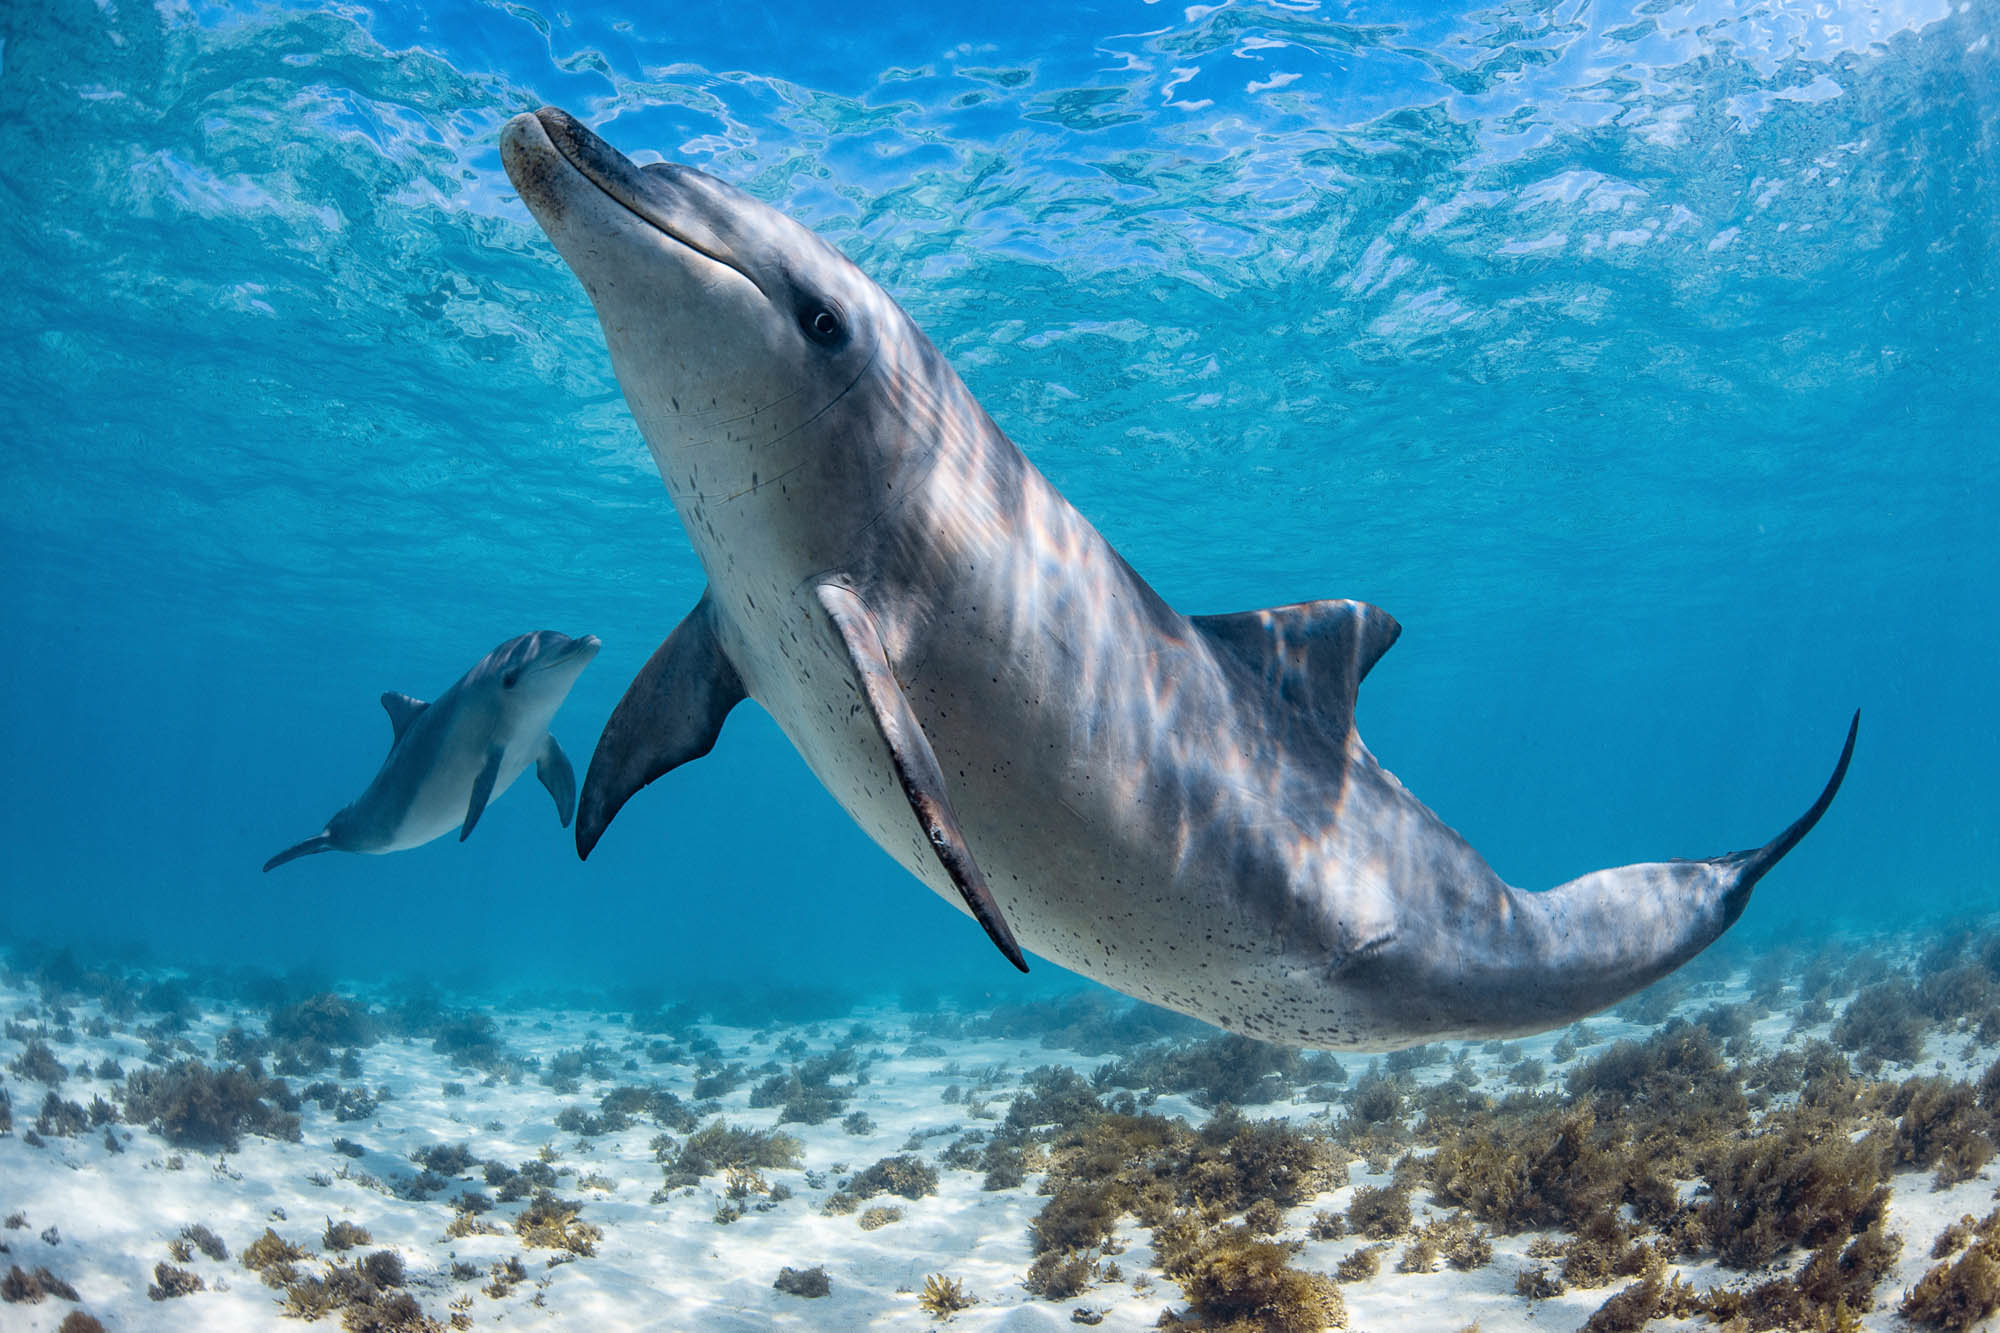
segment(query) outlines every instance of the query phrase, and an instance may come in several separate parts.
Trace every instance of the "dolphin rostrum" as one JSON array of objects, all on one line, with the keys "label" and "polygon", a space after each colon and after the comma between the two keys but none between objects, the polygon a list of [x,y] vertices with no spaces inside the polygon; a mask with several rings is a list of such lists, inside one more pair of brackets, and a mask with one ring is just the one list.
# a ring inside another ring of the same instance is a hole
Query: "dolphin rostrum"
[{"label": "dolphin rostrum", "polygon": [[508,788],[531,763],[554,800],[563,826],[569,826],[577,800],[573,768],[548,728],[556,712],[601,645],[593,634],[575,638],[543,629],[514,638],[496,647],[432,703],[391,691],[380,696],[394,731],[388,757],[361,796],[335,814],[321,832],[275,855],[262,866],[265,872],[300,857],[332,850],[380,854],[415,847],[458,827],[461,842],[472,833],[486,806]]},{"label": "dolphin rostrum", "polygon": [[600,737],[584,783],[575,837],[585,857],[636,790],[711,749],[729,711],[747,696],[768,710],[821,781],[872,838],[935,891],[969,911],[1017,968],[1026,949],[1136,996],[1245,1034],[1304,1046],[1356,1048],[1537,1031],[1606,1007],[1692,958],[1741,915],[1754,883],[1818,821],[1846,771],[1855,729],[1820,799],[1778,839],[1748,853],[1603,870],[1542,893],[1515,890],[1376,761],[1354,732],[1356,687],[1400,632],[1379,608],[1340,600],[1191,618],[1170,608],[1006,438],[911,319],[849,261],[807,229],[728,184],[682,164],[635,165],[561,110],[516,116],[501,134],[502,160],[522,199],[595,303],[618,379],[709,580],[706,592],[634,680]]}]

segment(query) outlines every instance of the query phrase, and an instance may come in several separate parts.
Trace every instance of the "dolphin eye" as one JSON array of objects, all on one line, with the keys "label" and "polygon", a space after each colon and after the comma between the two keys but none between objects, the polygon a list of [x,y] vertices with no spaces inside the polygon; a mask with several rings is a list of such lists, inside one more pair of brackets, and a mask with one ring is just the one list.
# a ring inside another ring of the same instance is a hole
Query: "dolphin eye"
[{"label": "dolphin eye", "polygon": [[821,305],[808,308],[801,321],[808,335],[814,340],[824,345],[830,345],[840,340],[843,328],[840,318],[831,308]]},{"label": "dolphin eye", "polygon": [[503,688],[511,689],[515,686],[518,680],[519,674],[519,670],[510,670],[503,674],[502,679]]}]

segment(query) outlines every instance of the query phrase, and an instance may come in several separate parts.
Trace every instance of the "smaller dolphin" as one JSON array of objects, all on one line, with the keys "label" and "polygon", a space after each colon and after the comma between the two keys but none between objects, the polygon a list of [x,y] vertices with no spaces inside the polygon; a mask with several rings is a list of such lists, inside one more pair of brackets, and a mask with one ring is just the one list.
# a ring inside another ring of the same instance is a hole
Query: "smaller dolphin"
[{"label": "smaller dolphin", "polygon": [[553,797],[563,826],[571,824],[577,789],[571,763],[547,728],[576,680],[602,646],[593,634],[575,638],[543,629],[511,639],[494,649],[432,703],[391,691],[380,696],[395,731],[389,754],[362,796],[336,813],[321,832],[275,855],[263,865],[264,872],[306,855],[332,850],[374,854],[402,850],[426,843],[457,827],[462,841],[471,834],[488,803],[506,790],[531,762]]}]

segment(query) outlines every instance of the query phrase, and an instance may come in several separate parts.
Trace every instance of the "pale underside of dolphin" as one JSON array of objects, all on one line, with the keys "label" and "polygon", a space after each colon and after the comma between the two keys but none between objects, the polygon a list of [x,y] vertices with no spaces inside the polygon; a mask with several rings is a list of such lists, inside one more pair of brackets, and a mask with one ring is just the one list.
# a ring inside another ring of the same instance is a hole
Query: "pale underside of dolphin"
[{"label": "pale underside of dolphin", "polygon": [[380,696],[394,731],[390,751],[371,783],[356,800],[336,813],[319,833],[276,854],[262,866],[266,872],[300,857],[327,851],[385,853],[415,847],[458,828],[461,842],[472,833],[487,805],[505,791],[531,764],[554,800],[563,827],[570,825],[577,795],[572,765],[548,728],[570,687],[601,646],[594,635],[573,639],[552,631],[538,631],[511,639],[491,652],[435,700],[427,703],[394,691]]},{"label": "pale underside of dolphin", "polygon": [[1596,872],[1542,893],[1516,890],[1374,760],[1353,727],[1356,688],[1400,632],[1386,612],[1340,599],[1222,616],[1186,617],[1167,605],[1005,437],[910,318],[878,287],[809,230],[717,179],[673,163],[637,167],[563,112],[547,109],[512,120],[502,137],[503,161],[522,198],[594,301],[620,383],[708,578],[707,592],[643,668],[604,729],[584,783],[575,836],[584,856],[637,789],[710,750],[735,703],[755,698],[859,825],[916,877],[975,917],[1015,966],[1028,950],[1131,994],[1242,1033],[1305,1046],[1363,1048],[1540,1030],[1606,1007],[1690,959],[1739,917],[1755,882],[1819,820],[1847,769],[1855,727],[1823,792],[1805,815],[1763,848],[1707,860],[1665,861]]}]

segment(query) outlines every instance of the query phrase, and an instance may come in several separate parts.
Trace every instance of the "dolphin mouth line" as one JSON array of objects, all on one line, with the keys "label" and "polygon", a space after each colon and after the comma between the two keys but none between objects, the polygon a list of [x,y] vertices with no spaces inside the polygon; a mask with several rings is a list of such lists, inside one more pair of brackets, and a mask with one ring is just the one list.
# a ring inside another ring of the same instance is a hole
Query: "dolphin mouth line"
[{"label": "dolphin mouth line", "polygon": [[543,117],[543,108],[532,113],[543,136],[558,157],[578,174],[639,221],[679,245],[736,273],[761,291],[763,287],[749,271],[726,255],[718,253],[677,232],[669,221],[648,211],[641,202],[628,197],[610,180],[592,168],[592,164],[571,153],[565,145],[563,137],[550,132],[548,123]]},{"label": "dolphin mouth line", "polygon": [[523,674],[538,674],[567,664],[580,656],[591,658],[601,649],[602,641],[596,635],[587,635],[573,640],[560,652],[549,654],[523,668]]}]

